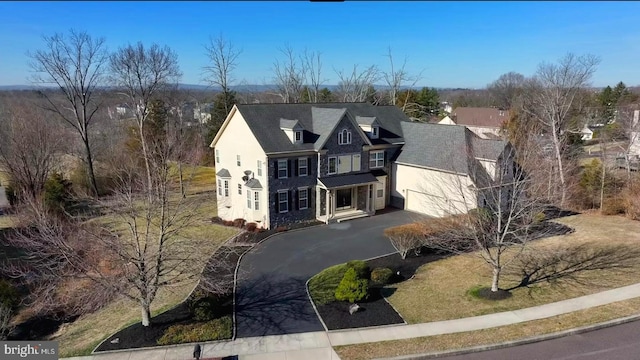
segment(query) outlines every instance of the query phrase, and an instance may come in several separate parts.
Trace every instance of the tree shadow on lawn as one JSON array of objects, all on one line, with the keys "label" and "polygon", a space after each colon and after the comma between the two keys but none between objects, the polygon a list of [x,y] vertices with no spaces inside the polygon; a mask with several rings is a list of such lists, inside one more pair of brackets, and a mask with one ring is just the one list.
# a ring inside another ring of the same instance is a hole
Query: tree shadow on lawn
[{"label": "tree shadow on lawn", "polygon": [[236,297],[236,307],[237,337],[246,337],[272,335],[322,330],[322,327],[313,309],[306,292],[306,279],[298,278],[289,278],[282,274],[274,273],[270,274],[263,274],[257,277],[240,281],[237,288]]},{"label": "tree shadow on lawn", "polygon": [[[573,284],[605,286],[610,283],[609,275],[601,276],[593,276],[596,272],[606,270],[627,271],[631,272],[636,267],[640,260],[640,248],[629,244],[586,243],[576,245],[562,244],[549,248],[536,250],[523,253],[505,273],[522,278],[520,283],[506,290],[508,291],[545,282],[558,285],[563,284]],[[569,280],[561,282],[559,280]]]}]

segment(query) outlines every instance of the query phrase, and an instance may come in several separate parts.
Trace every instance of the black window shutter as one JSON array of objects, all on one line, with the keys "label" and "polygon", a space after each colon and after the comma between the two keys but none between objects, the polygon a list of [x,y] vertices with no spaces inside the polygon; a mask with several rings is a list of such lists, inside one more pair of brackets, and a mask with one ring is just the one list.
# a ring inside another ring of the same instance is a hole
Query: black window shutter
[{"label": "black window shutter", "polygon": [[312,174],[311,169],[311,157],[308,157],[307,160],[307,174],[310,175]]},{"label": "black window shutter", "polygon": [[279,206],[279,194],[277,191],[275,194],[275,212],[278,213],[280,211]]},{"label": "black window shutter", "polygon": [[293,200],[294,191],[290,189],[288,198],[289,202],[289,209],[290,211],[294,210],[293,203],[294,203]]},{"label": "black window shutter", "polygon": [[274,167],[275,179],[279,179],[279,175],[278,160],[274,160]]},{"label": "black window shutter", "polygon": [[292,163],[291,165],[292,161],[291,160],[287,160],[287,175],[288,177],[292,177],[292,173],[291,169],[292,167]]},{"label": "black window shutter", "polygon": [[298,172],[299,167],[298,160],[299,159],[295,159],[294,162],[294,175],[297,176],[299,175]]}]

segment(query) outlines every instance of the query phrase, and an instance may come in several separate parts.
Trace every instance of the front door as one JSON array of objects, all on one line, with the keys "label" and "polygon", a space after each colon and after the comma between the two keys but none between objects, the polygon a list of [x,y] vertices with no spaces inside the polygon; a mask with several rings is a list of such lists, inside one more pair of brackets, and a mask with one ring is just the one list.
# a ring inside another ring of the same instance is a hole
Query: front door
[{"label": "front door", "polygon": [[348,188],[350,189],[342,189],[336,190],[336,210],[340,210],[349,209],[352,207],[352,189]]}]

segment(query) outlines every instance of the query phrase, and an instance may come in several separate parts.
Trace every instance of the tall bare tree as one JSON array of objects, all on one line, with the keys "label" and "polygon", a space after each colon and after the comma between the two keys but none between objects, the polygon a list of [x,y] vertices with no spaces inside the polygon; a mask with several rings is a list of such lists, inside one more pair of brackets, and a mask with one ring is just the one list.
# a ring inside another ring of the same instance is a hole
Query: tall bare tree
[{"label": "tall bare tree", "polygon": [[58,34],[43,37],[44,43],[44,49],[27,54],[31,60],[30,67],[34,72],[33,81],[38,84],[55,86],[62,95],[61,100],[45,91],[41,92],[49,104],[45,107],[51,111],[77,131],[81,138],[84,148],[84,160],[87,166],[90,183],[95,196],[99,195],[94,170],[92,151],[90,143],[89,129],[101,105],[100,96],[100,88],[103,84],[106,60],[108,60],[104,38],[93,38],[85,32],[81,31],[70,30],[69,35]]},{"label": "tall bare tree", "polygon": [[[401,89],[408,81],[410,83],[409,90],[420,80],[420,75],[416,76],[411,76],[406,69],[407,58],[405,57],[401,66],[397,67],[395,66],[392,53],[390,46],[386,56],[389,60],[390,68],[388,72],[383,72],[382,77],[389,88],[389,99],[391,105],[396,105],[398,99],[398,95]],[[408,103],[413,103],[406,98],[405,104],[405,108]]]},{"label": "tall bare tree", "polygon": [[209,42],[205,47],[208,64],[204,68],[206,76],[206,81],[211,85],[220,87],[222,91],[225,100],[224,105],[225,114],[228,114],[233,104],[228,102],[227,99],[230,99],[231,90],[231,86],[234,82],[233,73],[237,65],[238,56],[242,53],[242,49],[237,49],[226,39],[221,34],[216,38],[210,37]]},{"label": "tall bare tree", "polygon": [[551,138],[556,162],[556,174],[560,183],[560,205],[562,206],[566,203],[568,184],[565,163],[567,139],[569,134],[579,132],[581,126],[571,122],[571,115],[579,100],[579,96],[582,90],[589,85],[591,77],[600,61],[597,57],[590,55],[579,56],[569,53],[556,64],[544,63],[540,64],[536,73],[529,83],[525,93],[525,102],[524,111],[541,123]]},{"label": "tall bare tree", "polygon": [[61,153],[66,147],[66,137],[59,125],[48,120],[49,113],[29,102],[13,98],[5,100],[4,105],[0,110],[0,117],[4,120],[0,130],[0,171],[5,172],[12,181],[12,185],[21,198],[28,198],[35,199],[39,197],[46,181],[56,168]]},{"label": "tall bare tree", "polygon": [[148,118],[150,105],[153,100],[162,97],[163,92],[177,85],[181,74],[179,67],[177,54],[167,46],[161,47],[155,43],[146,49],[140,41],[135,45],[130,45],[120,48],[110,56],[110,75],[112,84],[116,86],[118,91],[126,98],[134,113],[142,148],[142,153],[147,175],[147,180],[149,187],[153,187],[152,171],[149,156],[149,147],[144,136],[146,123]]},{"label": "tall bare tree", "polygon": [[487,86],[487,88],[491,94],[495,102],[495,105],[504,109],[509,109],[513,108],[524,88],[525,80],[524,75],[514,72],[509,72],[502,75],[496,80]]},{"label": "tall bare tree", "polygon": [[334,70],[336,73],[339,79],[337,90],[337,96],[339,96],[343,102],[362,102],[366,101],[375,82],[379,80],[381,76],[378,67],[374,65],[368,67],[362,71],[358,71],[358,65],[354,65],[352,70],[349,74],[343,70]]},{"label": "tall bare tree", "polygon": [[[517,153],[511,145],[506,145],[494,166],[484,166],[478,158],[489,145],[486,140],[480,140],[483,144],[468,153],[468,178],[451,175],[449,183],[437,186],[426,184],[434,195],[442,197],[443,201],[439,203],[443,218],[425,220],[425,245],[460,254],[473,254],[481,258],[492,270],[491,292],[498,291],[503,270],[523,252],[530,240],[541,234],[542,229],[536,229],[536,220],[545,205],[540,198],[529,195],[537,184],[531,181],[530,175],[522,164],[531,161],[532,150],[528,153]],[[475,181],[469,183],[469,177]]]},{"label": "tall bare tree", "polygon": [[299,60],[291,46],[285,44],[285,47],[279,50],[285,58],[282,60],[277,59],[273,64],[274,80],[278,94],[284,103],[296,103],[300,102],[303,86],[305,85],[306,73],[305,63]]},{"label": "tall bare tree", "polygon": [[308,84],[306,88],[308,92],[307,96],[310,102],[315,103],[320,102],[320,92],[322,84],[327,80],[322,77],[322,69],[321,52],[310,52],[305,49],[304,53],[302,57],[302,62],[308,76]]}]

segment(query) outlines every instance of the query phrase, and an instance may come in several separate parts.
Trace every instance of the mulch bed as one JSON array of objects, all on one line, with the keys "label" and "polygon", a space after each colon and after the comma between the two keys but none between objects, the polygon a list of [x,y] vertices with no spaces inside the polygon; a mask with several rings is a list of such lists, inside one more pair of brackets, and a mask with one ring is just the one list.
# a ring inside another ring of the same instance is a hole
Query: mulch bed
[{"label": "mulch bed", "polygon": [[[333,330],[365,327],[398,324],[404,323],[403,319],[381,295],[381,290],[389,296],[392,289],[382,289],[373,286],[370,290],[370,297],[365,301],[356,303],[362,308],[351,316],[349,310],[350,303],[341,301],[332,302],[324,305],[317,306],[317,310],[328,329]],[[430,252],[417,255],[413,253],[409,255],[403,260],[398,253],[366,261],[370,268],[385,267],[389,268],[395,273],[400,272],[400,275],[396,275],[394,281],[397,282],[403,281],[413,276],[419,267],[429,262],[443,258],[446,255]]]}]

